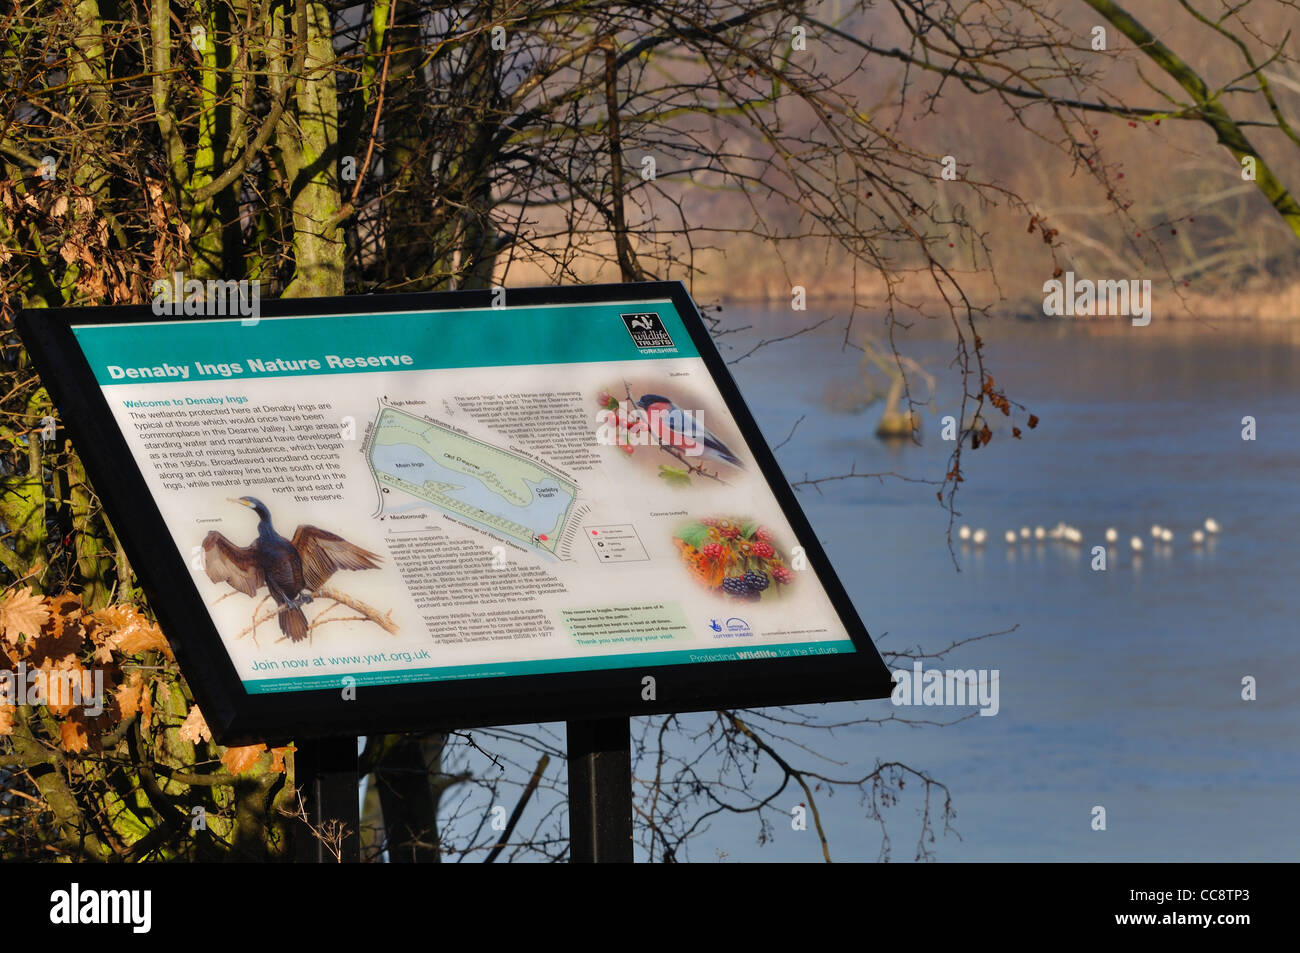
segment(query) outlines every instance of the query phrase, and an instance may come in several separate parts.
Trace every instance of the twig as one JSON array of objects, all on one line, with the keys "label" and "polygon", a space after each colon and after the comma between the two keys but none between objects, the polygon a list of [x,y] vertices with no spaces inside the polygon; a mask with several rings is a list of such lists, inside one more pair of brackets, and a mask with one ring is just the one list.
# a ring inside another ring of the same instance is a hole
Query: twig
[{"label": "twig", "polygon": [[487,857],[484,863],[492,863],[505,847],[528,802],[534,793],[547,766],[550,759],[548,754],[543,753],[519,800],[511,814],[503,831],[497,843]]},{"label": "twig", "polygon": [[800,416],[795,422],[786,437],[781,441],[773,446],[771,450],[775,451],[786,445],[793,437],[796,429],[803,421],[806,417],[806,414]]}]

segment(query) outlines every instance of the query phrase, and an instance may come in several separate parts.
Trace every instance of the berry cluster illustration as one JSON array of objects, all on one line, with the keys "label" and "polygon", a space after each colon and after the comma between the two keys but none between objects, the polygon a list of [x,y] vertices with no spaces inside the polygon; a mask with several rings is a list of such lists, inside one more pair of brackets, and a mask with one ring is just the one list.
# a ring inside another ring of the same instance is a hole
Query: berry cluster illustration
[{"label": "berry cluster illustration", "polygon": [[794,575],[776,546],[770,529],[746,518],[703,518],[680,529],[673,540],[694,579],[711,590],[740,601],[757,601],[765,597],[775,597],[794,580]]}]

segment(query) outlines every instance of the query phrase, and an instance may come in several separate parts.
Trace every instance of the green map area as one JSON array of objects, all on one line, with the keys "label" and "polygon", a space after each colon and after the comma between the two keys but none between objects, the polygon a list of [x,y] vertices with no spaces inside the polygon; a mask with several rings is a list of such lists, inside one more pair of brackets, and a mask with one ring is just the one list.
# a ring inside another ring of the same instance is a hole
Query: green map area
[{"label": "green map area", "polygon": [[368,461],[380,486],[395,488],[456,516],[472,520],[520,542],[554,553],[577,495],[576,485],[529,459],[429,421],[392,408],[384,408],[377,419]]}]

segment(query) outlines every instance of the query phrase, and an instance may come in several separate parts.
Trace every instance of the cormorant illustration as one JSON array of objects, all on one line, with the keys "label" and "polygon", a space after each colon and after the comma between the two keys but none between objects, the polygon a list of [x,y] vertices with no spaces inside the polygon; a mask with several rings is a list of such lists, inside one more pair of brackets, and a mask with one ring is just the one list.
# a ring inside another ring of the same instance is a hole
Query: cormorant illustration
[{"label": "cormorant illustration", "polygon": [[209,532],[202,543],[206,575],[215,583],[225,582],[249,596],[254,596],[264,585],[279,608],[278,617],[280,630],[295,643],[307,637],[308,626],[301,607],[312,601],[312,595],[338,570],[380,569],[379,556],[353,544],[333,533],[308,525],[299,525],[291,542],[275,531],[267,506],[253,496],[230,500],[253,509],[259,515],[258,538],[247,547],[239,547],[215,529]]}]

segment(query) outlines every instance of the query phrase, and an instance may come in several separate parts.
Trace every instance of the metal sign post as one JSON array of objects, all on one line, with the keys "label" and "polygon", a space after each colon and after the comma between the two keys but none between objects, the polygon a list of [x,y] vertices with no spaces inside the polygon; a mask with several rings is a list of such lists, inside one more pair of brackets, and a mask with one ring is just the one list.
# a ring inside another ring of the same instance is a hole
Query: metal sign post
[{"label": "metal sign post", "polygon": [[294,861],[309,863],[356,863],[360,861],[359,763],[356,738],[352,737],[307,739],[295,743],[294,764],[296,782],[307,822],[301,820],[294,826]]},{"label": "metal sign post", "polygon": [[630,720],[627,716],[603,719],[567,722],[570,830],[570,860],[575,863],[629,863],[633,862],[632,796],[630,743]]}]

